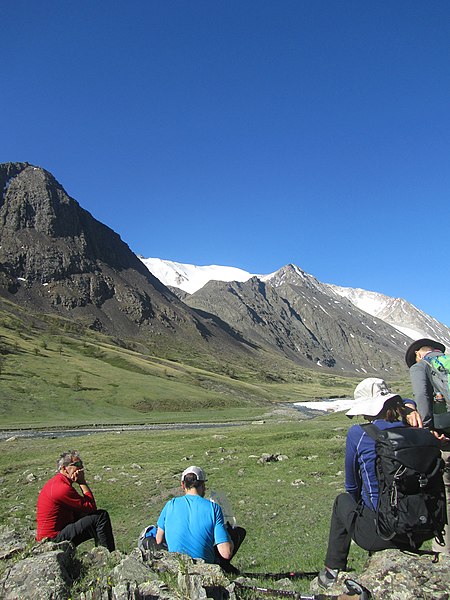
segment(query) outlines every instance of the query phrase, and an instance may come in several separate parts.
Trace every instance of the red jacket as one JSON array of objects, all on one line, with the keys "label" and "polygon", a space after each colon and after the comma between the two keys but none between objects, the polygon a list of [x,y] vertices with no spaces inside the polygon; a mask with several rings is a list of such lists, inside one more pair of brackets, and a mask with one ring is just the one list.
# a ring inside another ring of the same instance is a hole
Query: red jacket
[{"label": "red jacket", "polygon": [[96,510],[96,505],[94,497],[92,493],[88,493],[82,496],[72,487],[72,481],[62,473],[58,473],[46,483],[39,494],[37,502],[37,531],[36,540],[39,541],[45,538],[53,538],[67,525],[76,521],[83,516],[91,513]]}]

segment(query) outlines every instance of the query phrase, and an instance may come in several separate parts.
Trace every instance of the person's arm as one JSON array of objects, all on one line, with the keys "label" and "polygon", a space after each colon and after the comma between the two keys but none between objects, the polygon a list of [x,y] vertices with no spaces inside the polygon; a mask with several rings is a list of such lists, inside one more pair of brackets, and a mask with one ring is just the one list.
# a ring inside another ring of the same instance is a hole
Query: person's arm
[{"label": "person's arm", "polygon": [[232,542],[228,541],[230,542],[225,542],[217,544],[217,549],[219,553],[225,560],[229,560],[232,558],[233,552],[233,547]]},{"label": "person's arm", "polygon": [[76,471],[73,478],[74,481],[79,484],[81,490],[84,496],[87,496],[91,498],[95,502],[93,493],[86,481],[85,476],[84,468]]},{"label": "person's arm", "polygon": [[84,471],[80,469],[67,478],[79,484],[81,491],[83,495],[81,495],[74,489],[72,485],[66,485],[62,491],[63,492],[59,499],[60,502],[75,512],[81,515],[86,515],[96,510],[96,502],[92,491],[88,485],[85,478]]},{"label": "person's arm", "polygon": [[213,503],[215,517],[214,538],[215,544],[219,553],[226,561],[232,559],[234,546],[228,535],[224,522],[223,513],[219,504]]},{"label": "person's arm", "polygon": [[169,501],[163,508],[161,512],[157,521],[156,543],[159,544],[163,543],[165,540],[165,524],[167,508]]},{"label": "person's arm", "polygon": [[410,367],[410,377],[415,400],[417,404],[417,409],[422,419],[424,427],[429,427],[433,428],[433,388],[427,373],[427,365],[423,360],[420,362],[415,364]]},{"label": "person's arm", "polygon": [[156,542],[158,545],[163,543],[165,538],[165,534],[164,530],[159,527],[157,529],[156,538]]}]

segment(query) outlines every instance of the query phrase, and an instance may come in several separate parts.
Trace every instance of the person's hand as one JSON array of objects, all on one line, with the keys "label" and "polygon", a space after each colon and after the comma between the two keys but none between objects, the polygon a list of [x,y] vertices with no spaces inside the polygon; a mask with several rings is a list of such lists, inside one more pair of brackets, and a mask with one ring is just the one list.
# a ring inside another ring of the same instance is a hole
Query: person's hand
[{"label": "person's hand", "polygon": [[440,441],[445,442],[449,442],[450,440],[444,433],[440,433],[440,435],[437,431],[431,430],[431,433]]},{"label": "person's hand", "polygon": [[406,419],[408,423],[411,427],[422,428],[423,428],[423,422],[421,417],[418,411],[414,409],[406,415]]},{"label": "person's hand", "polygon": [[86,486],[86,482],[84,468],[81,469],[77,469],[73,474],[73,478],[72,476],[73,481],[74,481],[80,485],[84,484]]}]

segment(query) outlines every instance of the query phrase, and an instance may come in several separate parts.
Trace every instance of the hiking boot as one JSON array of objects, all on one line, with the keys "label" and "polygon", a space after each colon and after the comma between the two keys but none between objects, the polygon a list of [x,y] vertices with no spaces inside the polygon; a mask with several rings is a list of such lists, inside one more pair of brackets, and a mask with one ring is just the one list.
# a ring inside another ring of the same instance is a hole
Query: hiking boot
[{"label": "hiking boot", "polygon": [[339,570],[335,569],[335,570],[325,567],[319,572],[318,579],[318,585],[323,588],[328,588],[332,586],[336,581],[338,576]]}]

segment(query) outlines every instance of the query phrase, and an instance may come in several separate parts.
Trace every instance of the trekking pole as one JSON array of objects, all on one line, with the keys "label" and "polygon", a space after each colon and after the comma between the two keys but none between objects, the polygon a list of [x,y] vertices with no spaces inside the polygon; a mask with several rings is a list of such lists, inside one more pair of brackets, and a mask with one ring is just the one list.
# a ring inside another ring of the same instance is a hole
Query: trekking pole
[{"label": "trekking pole", "polygon": [[346,579],[345,584],[347,588],[347,592],[339,595],[317,594],[307,595],[293,591],[247,585],[236,582],[234,582],[235,586],[239,589],[255,592],[265,595],[280,597],[292,598],[296,600],[356,600],[357,597],[360,600],[370,600],[372,596],[369,590],[354,580]]},{"label": "trekking pole", "polygon": [[240,572],[241,576],[252,578],[267,579],[271,579],[275,580],[287,578],[292,580],[304,578],[310,578],[317,577],[320,571],[291,571],[289,572],[264,573]]}]

